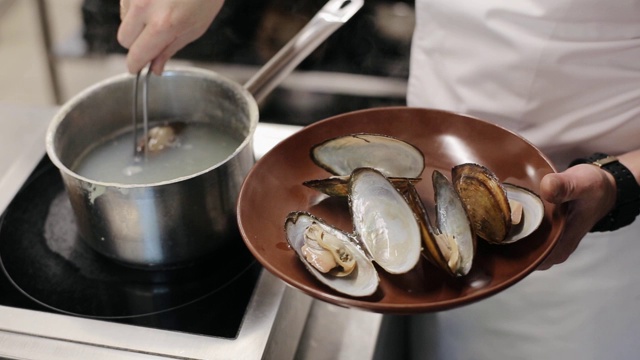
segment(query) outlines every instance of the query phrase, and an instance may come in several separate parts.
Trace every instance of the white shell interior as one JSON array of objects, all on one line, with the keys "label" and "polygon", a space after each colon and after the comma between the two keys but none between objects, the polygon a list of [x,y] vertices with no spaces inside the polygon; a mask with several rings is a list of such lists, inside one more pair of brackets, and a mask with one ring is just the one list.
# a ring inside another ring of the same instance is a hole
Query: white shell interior
[{"label": "white shell interior", "polygon": [[540,197],[533,193],[525,189],[512,184],[504,183],[503,185],[509,199],[516,200],[522,204],[523,212],[523,226],[513,227],[511,232],[503,243],[512,243],[532,234],[540,225],[544,217],[544,204]]},{"label": "white shell interior", "polygon": [[377,169],[388,177],[398,177],[415,178],[420,176],[424,168],[424,157],[420,150],[412,145],[398,139],[389,136],[370,134],[353,134],[332,139],[315,147],[311,153],[316,162],[323,164],[335,175],[350,175],[356,168],[368,167]]},{"label": "white shell interior", "polygon": [[472,264],[475,251],[474,246],[474,237],[469,219],[464,206],[453,186],[442,173],[434,172],[433,180],[435,189],[437,225],[441,233],[448,234],[454,237],[457,244],[461,261],[459,267],[455,272],[459,275],[465,275],[470,271]]},{"label": "white shell interior", "polygon": [[421,235],[418,223],[412,210],[405,200],[388,179],[379,172],[373,169],[362,168],[355,171],[352,175],[351,184],[350,203],[355,231],[373,259],[377,263],[388,272],[394,274],[405,273],[412,269],[419,260],[421,249]]},{"label": "white shell interior", "polygon": [[[290,245],[310,272],[321,282],[339,292],[356,297],[361,297],[370,295],[374,293],[378,287],[379,281],[378,275],[373,264],[367,257],[349,238],[345,233],[325,223],[309,214],[303,213],[294,213],[287,217],[285,228],[287,239]],[[351,251],[357,263],[356,269],[350,274],[344,277],[339,277],[323,274],[308,263],[302,253],[301,249],[304,244],[304,233],[306,228],[314,222],[318,224],[326,231],[332,234],[344,242],[346,247]]]}]

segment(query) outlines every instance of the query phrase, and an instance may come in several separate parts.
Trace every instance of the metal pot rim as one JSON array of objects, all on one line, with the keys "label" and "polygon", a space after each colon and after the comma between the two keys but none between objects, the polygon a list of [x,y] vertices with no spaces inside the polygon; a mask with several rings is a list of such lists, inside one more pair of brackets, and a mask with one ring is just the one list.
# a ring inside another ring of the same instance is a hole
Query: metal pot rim
[{"label": "metal pot rim", "polygon": [[60,124],[64,120],[68,113],[87,97],[98,90],[111,84],[135,77],[127,72],[107,78],[88,87],[64,103],[54,116],[48,127],[45,140],[46,152],[55,166],[66,174],[72,177],[84,182],[107,187],[128,188],[144,188],[167,185],[185,181],[209,172],[228,162],[249,145],[256,130],[259,118],[259,112],[257,102],[251,93],[242,85],[216,72],[200,68],[180,66],[172,66],[165,69],[163,76],[182,75],[203,77],[213,79],[226,84],[236,92],[246,99],[250,120],[250,125],[248,134],[234,152],[223,160],[207,168],[192,174],[158,182],[129,184],[114,182],[107,182],[86,178],[73,171],[60,160],[55,150],[54,139]]}]

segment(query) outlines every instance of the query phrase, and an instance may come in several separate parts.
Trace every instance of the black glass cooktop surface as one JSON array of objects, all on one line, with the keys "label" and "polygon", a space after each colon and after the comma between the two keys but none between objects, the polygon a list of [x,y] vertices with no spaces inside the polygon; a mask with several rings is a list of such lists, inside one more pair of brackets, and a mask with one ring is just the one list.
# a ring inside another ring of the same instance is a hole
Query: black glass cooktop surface
[{"label": "black glass cooktop surface", "polygon": [[191,265],[176,269],[162,270],[134,269],[115,263],[92,250],[79,237],[71,207],[57,168],[45,156],[2,216],[0,227],[0,305],[99,319],[107,321],[228,338],[236,337],[250,298],[261,269],[246,248],[239,235],[227,248]]}]

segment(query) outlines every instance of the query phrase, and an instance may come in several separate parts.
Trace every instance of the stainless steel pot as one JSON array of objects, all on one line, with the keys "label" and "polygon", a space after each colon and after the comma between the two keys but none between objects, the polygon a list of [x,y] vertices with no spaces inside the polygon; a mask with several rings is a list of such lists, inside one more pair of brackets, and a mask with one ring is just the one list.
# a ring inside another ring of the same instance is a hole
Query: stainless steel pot
[{"label": "stainless steel pot", "polygon": [[53,119],[47,131],[46,146],[48,155],[60,171],[75,214],[82,239],[100,253],[119,262],[136,267],[168,267],[184,265],[223,247],[230,241],[238,241],[235,214],[236,201],[242,181],[254,162],[252,138],[259,119],[257,101],[265,96],[308,54],[360,9],[364,1],[330,0],[310,22],[270,61],[244,86],[211,71],[193,68],[177,68],[166,70],[162,76],[149,78],[149,119],[181,117],[179,118],[208,122],[230,130],[232,135],[244,140],[233,154],[223,161],[195,174],[157,183],[132,185],[97,181],[80,176],[72,170],[74,163],[87,149],[111,135],[131,129],[132,88],[135,77],[125,74],[107,79],[85,90],[63,105]]}]

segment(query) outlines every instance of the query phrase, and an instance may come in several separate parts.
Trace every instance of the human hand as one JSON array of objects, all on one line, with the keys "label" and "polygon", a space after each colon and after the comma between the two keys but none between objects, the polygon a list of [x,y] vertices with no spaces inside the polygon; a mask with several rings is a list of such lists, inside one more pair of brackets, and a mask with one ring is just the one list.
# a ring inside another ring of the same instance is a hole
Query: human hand
[{"label": "human hand", "polygon": [[222,7],[224,0],[121,0],[120,8],[122,22],[118,30],[117,39],[122,46],[129,49],[126,60],[129,73],[138,73],[147,63],[152,63],[151,71],[157,75],[161,74],[167,61],[178,51],[191,42],[202,36]]},{"label": "human hand", "polygon": [[616,189],[615,180],[611,174],[593,165],[581,164],[570,168],[561,173],[547,174],[542,180],[540,186],[541,197],[549,202],[557,204],[563,204],[567,206],[567,217],[564,231],[553,250],[545,260],[537,269],[545,270],[557,264],[564,262],[575,250],[582,239],[598,221],[614,208],[616,197]]}]

